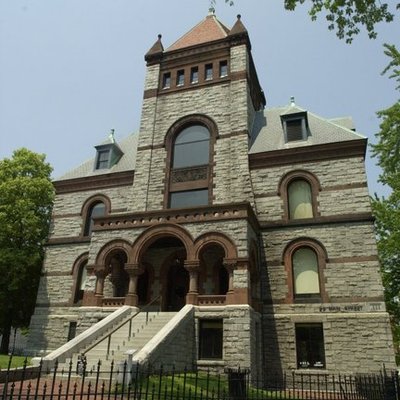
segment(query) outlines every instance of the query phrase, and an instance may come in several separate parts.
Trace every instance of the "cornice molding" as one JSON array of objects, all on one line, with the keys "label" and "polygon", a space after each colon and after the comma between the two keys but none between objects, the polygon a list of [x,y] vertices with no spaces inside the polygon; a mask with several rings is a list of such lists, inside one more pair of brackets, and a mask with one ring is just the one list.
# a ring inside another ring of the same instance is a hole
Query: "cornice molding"
[{"label": "cornice molding", "polygon": [[133,184],[134,176],[134,172],[132,169],[131,171],[117,172],[99,175],[56,181],[53,182],[56,192],[56,194],[63,194],[91,190],[124,186],[129,186]]},{"label": "cornice molding", "polygon": [[365,160],[365,155],[367,144],[367,139],[357,139],[355,140],[323,144],[306,146],[270,151],[266,152],[249,154],[249,161],[250,169],[254,169],[271,167],[292,164],[316,161],[328,160],[355,157],[361,157]]}]

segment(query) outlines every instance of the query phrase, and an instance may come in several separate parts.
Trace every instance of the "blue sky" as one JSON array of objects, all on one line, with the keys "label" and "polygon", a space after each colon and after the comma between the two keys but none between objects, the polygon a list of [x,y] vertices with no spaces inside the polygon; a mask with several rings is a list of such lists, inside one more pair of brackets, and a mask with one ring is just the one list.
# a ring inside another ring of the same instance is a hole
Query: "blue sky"
[{"label": "blue sky", "polygon": [[[13,150],[23,146],[47,155],[47,160],[53,165],[55,178],[94,155],[94,146],[106,138],[111,128],[115,129],[117,141],[139,128],[145,68],[144,55],[161,33],[164,47],[168,46],[206,16],[210,3],[205,0],[0,0],[0,158],[11,156]],[[294,96],[298,105],[324,117],[352,116],[357,130],[373,141],[380,124],[374,112],[387,107],[397,100],[394,82],[379,74],[388,62],[381,45],[386,42],[399,44],[400,28],[398,20],[391,24],[383,24],[378,27],[378,40],[369,40],[364,32],[355,39],[352,45],[347,45],[327,29],[327,24],[322,17],[316,22],[311,22],[307,14],[307,6],[300,6],[296,13],[283,10],[283,0],[235,0],[235,6],[231,7],[219,0],[216,9],[217,17],[228,26],[233,25],[239,12],[250,35],[253,54],[260,82],[267,96],[267,106],[272,107],[288,104],[290,96]],[[376,183],[379,171],[368,156],[367,165],[370,192],[386,193],[385,189]]]}]

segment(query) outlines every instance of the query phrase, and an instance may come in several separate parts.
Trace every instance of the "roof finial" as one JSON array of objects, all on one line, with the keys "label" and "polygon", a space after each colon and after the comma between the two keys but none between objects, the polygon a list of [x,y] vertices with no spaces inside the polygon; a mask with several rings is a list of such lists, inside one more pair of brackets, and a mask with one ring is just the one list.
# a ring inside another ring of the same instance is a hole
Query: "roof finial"
[{"label": "roof finial", "polygon": [[292,96],[290,98],[290,104],[291,106],[295,106],[295,98],[296,97]]},{"label": "roof finial", "polygon": [[210,0],[210,4],[208,12],[208,16],[212,16],[215,15],[215,5],[216,1],[214,0]]},{"label": "roof finial", "polygon": [[161,40],[162,36],[161,34],[158,34],[158,39]]},{"label": "roof finial", "polygon": [[110,141],[113,143],[115,143],[115,140],[114,136],[115,130],[113,129],[111,129],[109,136]]},{"label": "roof finial", "polygon": [[240,20],[241,18],[241,14],[237,14],[237,19]]}]

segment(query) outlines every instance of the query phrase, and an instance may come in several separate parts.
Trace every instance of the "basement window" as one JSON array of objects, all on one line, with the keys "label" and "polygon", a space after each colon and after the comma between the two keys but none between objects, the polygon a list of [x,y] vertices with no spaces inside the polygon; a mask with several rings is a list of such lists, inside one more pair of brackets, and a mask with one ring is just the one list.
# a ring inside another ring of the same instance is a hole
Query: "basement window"
[{"label": "basement window", "polygon": [[324,345],[323,328],[322,324],[317,323],[313,324],[295,324],[297,359],[297,367],[300,369],[321,369],[325,368],[325,356]]},{"label": "basement window", "polygon": [[223,353],[223,320],[212,320],[206,319],[204,320],[199,320],[199,359],[222,359]]}]

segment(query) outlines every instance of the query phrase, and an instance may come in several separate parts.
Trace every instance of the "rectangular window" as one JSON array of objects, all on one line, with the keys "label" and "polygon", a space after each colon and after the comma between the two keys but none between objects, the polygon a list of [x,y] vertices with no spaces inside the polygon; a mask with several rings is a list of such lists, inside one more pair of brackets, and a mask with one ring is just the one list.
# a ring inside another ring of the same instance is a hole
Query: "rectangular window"
[{"label": "rectangular window", "polygon": [[224,77],[228,76],[228,64],[226,60],[225,61],[221,61],[219,65],[219,75],[220,77]]},{"label": "rectangular window", "polygon": [[166,89],[171,87],[171,75],[168,71],[168,73],[164,73],[163,77],[162,86],[163,89]]},{"label": "rectangular window", "polygon": [[212,80],[213,78],[213,65],[211,64],[206,64],[205,67],[205,80]]},{"label": "rectangular window", "polygon": [[288,142],[300,140],[305,140],[307,137],[306,132],[305,121],[302,117],[298,119],[287,120],[285,121],[286,141]]},{"label": "rectangular window", "polygon": [[199,359],[223,359],[223,320],[199,320]]},{"label": "rectangular window", "polygon": [[324,345],[323,328],[322,324],[295,324],[296,339],[297,359],[297,368],[302,369],[306,368],[311,369],[320,369],[325,368],[325,358]]},{"label": "rectangular window", "polygon": [[179,70],[178,69],[177,74],[176,86],[183,86],[184,84],[184,70]]},{"label": "rectangular window", "polygon": [[190,80],[191,84],[193,84],[198,83],[199,77],[198,71],[198,67],[195,67],[191,68],[191,73]]},{"label": "rectangular window", "polygon": [[67,341],[69,341],[75,338],[76,334],[77,322],[75,321],[71,321],[69,324],[68,334]]},{"label": "rectangular window", "polygon": [[192,190],[176,192],[172,192],[170,195],[170,208],[180,208],[197,206],[204,205],[208,205],[208,189],[201,189],[199,190]]},{"label": "rectangular window", "polygon": [[109,168],[109,162],[110,150],[99,150],[97,154],[97,158],[96,169],[104,169]]}]

